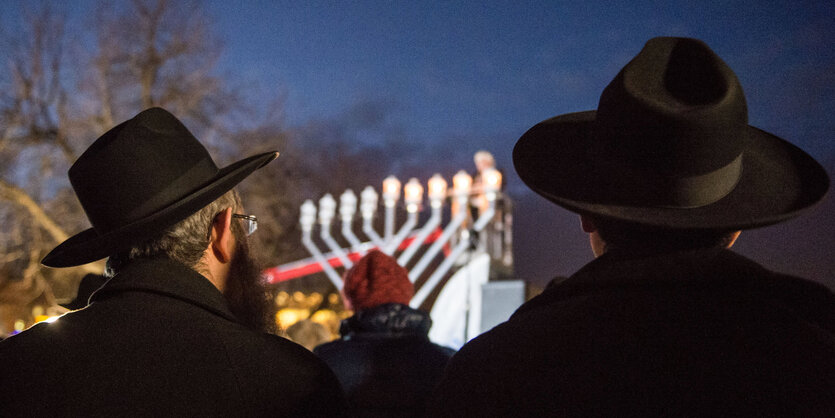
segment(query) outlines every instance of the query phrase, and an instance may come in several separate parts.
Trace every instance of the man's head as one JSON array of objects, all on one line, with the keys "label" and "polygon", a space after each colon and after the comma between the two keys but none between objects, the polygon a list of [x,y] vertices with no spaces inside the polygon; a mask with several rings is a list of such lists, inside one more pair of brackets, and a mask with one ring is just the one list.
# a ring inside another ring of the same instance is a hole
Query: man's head
[{"label": "man's head", "polygon": [[384,304],[391,303],[408,304],[414,294],[414,288],[408,276],[407,270],[398,264],[394,258],[374,249],[363,257],[346,273],[342,292],[346,303],[352,309],[358,311],[375,307]]},{"label": "man's head", "polygon": [[234,190],[230,190],[217,199],[188,217],[163,231],[152,239],[139,243],[120,253],[112,256],[108,260],[108,274],[112,276],[119,272],[120,267],[135,259],[163,257],[176,261],[204,274],[208,272],[205,258],[210,242],[214,219],[226,209],[237,211],[241,205],[239,197]]},{"label": "man's head", "polygon": [[484,150],[480,150],[474,154],[474,163],[479,173],[486,169],[495,167],[495,160],[493,156],[490,152]]},{"label": "man's head", "polygon": [[155,258],[165,258],[176,261],[191,268],[204,276],[223,293],[231,310],[243,324],[253,329],[269,331],[273,322],[269,320],[269,306],[266,289],[261,273],[263,269],[257,261],[241,219],[234,217],[234,214],[243,215],[241,202],[235,190],[231,190],[219,198],[187,218],[162,232],[157,236],[110,257],[107,264],[107,275],[112,276],[117,274],[130,263],[136,260]]},{"label": "man's head", "polygon": [[638,247],[645,245],[700,247],[722,242],[735,231],[768,225],[794,217],[821,200],[830,185],[828,175],[813,158],[787,141],[748,125],[746,100],[736,75],[707,45],[695,39],[679,38],[654,38],[629,62],[602,92],[597,110],[561,115],[539,123],[520,138],[513,151],[514,166],[521,179],[536,192],[557,204],[584,216],[583,223],[585,229],[610,246],[622,247],[636,241]]},{"label": "man's head", "polygon": [[741,231],[687,229],[683,230],[655,227],[587,215],[581,215],[581,226],[584,232],[589,234],[590,245],[595,256],[599,256],[612,249],[627,251],[633,253],[651,253],[712,248],[730,248],[735,242]]},{"label": "man's head", "polygon": [[251,254],[244,230],[235,214],[242,214],[243,207],[233,188],[254,171],[276,158],[276,151],[258,154],[221,168],[217,167],[208,152],[176,117],[161,108],[151,108],[111,129],[95,141],[69,169],[70,181],[93,227],[74,236],[62,243],[43,259],[43,264],[53,267],[65,267],[78,265],[108,257],[108,269],[112,275],[135,259],[161,257],[179,262],[202,274],[224,294],[233,313],[244,323],[253,328],[262,328],[272,322],[265,319],[266,305],[265,293],[260,271]]}]

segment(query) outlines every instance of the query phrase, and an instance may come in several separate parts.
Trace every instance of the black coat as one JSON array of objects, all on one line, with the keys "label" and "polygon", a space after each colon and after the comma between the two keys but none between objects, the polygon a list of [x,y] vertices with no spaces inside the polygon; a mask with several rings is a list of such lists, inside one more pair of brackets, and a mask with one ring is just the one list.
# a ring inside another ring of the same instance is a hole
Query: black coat
[{"label": "black coat", "polygon": [[182,265],[166,260],[135,261],[93,295],[87,308],[64,315],[54,323],[37,325],[0,343],[0,416],[54,416],[59,417],[112,416],[339,416],[345,413],[344,397],[332,372],[318,359],[302,347],[278,336],[254,332],[238,324],[221,294],[207,279]]},{"label": "black coat", "polygon": [[564,282],[550,286],[540,295],[520,307],[509,320],[466,344],[452,359],[438,388],[432,416],[835,416],[835,295],[823,286],[797,278],[770,272],[749,260],[724,249],[657,256],[633,257],[611,253],[598,258]]},{"label": "black coat", "polygon": [[454,350],[431,343],[427,336],[431,321],[426,313],[398,304],[387,304],[362,311],[343,321],[340,331],[342,339],[315,347],[314,352],[328,364],[336,374],[343,386],[353,413],[359,417],[418,417],[423,415],[428,397],[441,376],[448,359],[454,354]]}]

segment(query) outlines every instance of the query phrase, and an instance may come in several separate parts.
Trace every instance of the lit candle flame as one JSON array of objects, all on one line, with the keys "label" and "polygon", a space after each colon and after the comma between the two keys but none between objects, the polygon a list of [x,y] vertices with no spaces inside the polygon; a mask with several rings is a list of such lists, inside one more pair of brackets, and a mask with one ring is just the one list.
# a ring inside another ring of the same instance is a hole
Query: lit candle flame
[{"label": "lit candle flame", "polygon": [[460,170],[453,178],[453,187],[456,195],[464,195],[469,194],[472,184],[472,177],[464,171]]},{"label": "lit candle flame", "polygon": [[428,182],[428,191],[429,199],[435,201],[444,199],[446,195],[448,185],[445,179],[439,174],[434,174]]},{"label": "lit candle flame", "polygon": [[401,185],[400,181],[394,176],[390,176],[383,180],[383,194],[384,200],[389,201],[396,201],[399,197]]}]

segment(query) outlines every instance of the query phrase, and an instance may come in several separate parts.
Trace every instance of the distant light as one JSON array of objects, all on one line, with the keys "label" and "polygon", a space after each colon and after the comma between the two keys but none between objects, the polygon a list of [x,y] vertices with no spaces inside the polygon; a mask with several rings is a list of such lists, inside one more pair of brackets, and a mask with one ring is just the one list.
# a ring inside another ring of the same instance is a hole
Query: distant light
[{"label": "distant light", "polygon": [[471,189],[472,183],[472,177],[464,171],[460,170],[453,178],[453,187],[455,195],[460,196],[469,194]]},{"label": "distant light", "polygon": [[385,205],[388,206],[393,206],[399,198],[400,193],[401,183],[396,177],[392,176],[388,176],[383,182],[383,192],[382,192]]},{"label": "distant light", "polygon": [[305,302],[307,305],[312,307],[315,306],[319,305],[323,300],[323,295],[317,292],[312,292],[307,298]]},{"label": "distant light", "polygon": [[42,315],[36,315],[35,318],[35,323],[42,323],[40,322],[48,323],[52,323],[56,321],[60,318],[61,315],[54,316]]},{"label": "distant light", "polygon": [[277,324],[283,329],[286,329],[297,322],[301,320],[306,319],[310,316],[310,312],[306,309],[292,308],[285,308],[278,311],[275,316]]},{"label": "distant light", "polygon": [[339,303],[340,299],[339,295],[336,293],[330,293],[328,296],[328,303],[332,305],[337,305],[335,304]]},{"label": "distant light", "polygon": [[484,181],[485,195],[488,200],[495,200],[497,192],[501,189],[502,177],[501,172],[494,168],[487,168],[482,173],[482,177]]},{"label": "distant light", "polygon": [[423,187],[417,178],[411,178],[404,187],[404,200],[406,204],[406,208],[408,212],[413,213],[417,211],[423,199],[423,194],[424,190]]},{"label": "distant light", "polygon": [[337,316],[335,311],[328,309],[322,309],[317,311],[309,318],[313,321],[327,326],[329,323],[334,322],[338,323],[339,320]]},{"label": "distant light", "polygon": [[277,306],[284,306],[288,304],[289,303],[290,295],[285,291],[282,291],[278,292],[275,298],[275,302]]},{"label": "distant light", "polygon": [[443,200],[446,196],[447,190],[448,185],[445,179],[439,174],[434,174],[428,182],[428,195],[431,203],[430,204],[434,207],[441,207]]}]

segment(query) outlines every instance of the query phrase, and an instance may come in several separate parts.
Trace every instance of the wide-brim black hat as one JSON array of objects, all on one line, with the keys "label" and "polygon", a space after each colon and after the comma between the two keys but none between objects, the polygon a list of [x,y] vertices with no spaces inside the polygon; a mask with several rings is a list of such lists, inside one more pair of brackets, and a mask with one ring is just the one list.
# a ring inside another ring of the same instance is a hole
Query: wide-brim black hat
[{"label": "wide-brim black hat", "polygon": [[783,139],[748,125],[747,106],[741,86],[732,70],[702,41],[684,38],[653,38],[621,71],[602,93],[597,110],[562,115],[543,121],[526,132],[518,141],[513,151],[514,166],[521,179],[538,194],[572,211],[651,226],[678,229],[711,229],[726,230],[747,229],[776,223],[795,216],[820,201],[829,187],[829,179],[825,171],[812,157]]},{"label": "wide-brim black hat", "polygon": [[78,159],[69,170],[69,180],[93,227],[71,237],[52,250],[41,262],[49,267],[69,267],[88,263],[110,256],[156,236],[169,227],[184,219],[223,195],[253,172],[277,157],[277,152],[266,152],[246,158],[223,168],[218,168],[207,151],[180,121],[165,109],[151,108],[116,126],[97,139]]}]

